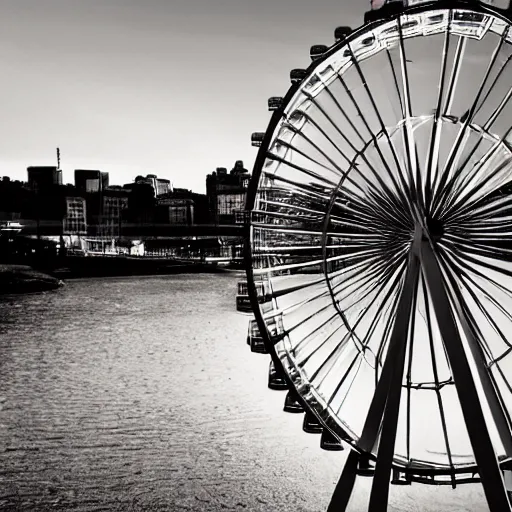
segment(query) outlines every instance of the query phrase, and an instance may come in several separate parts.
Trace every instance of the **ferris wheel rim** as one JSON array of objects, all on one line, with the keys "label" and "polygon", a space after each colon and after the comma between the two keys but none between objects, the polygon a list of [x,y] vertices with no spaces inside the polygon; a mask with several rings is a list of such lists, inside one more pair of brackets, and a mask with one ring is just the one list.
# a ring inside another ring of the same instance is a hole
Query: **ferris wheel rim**
[{"label": "ferris wheel rim", "polygon": [[[512,19],[505,12],[487,5],[455,0],[456,1],[435,1],[405,8],[399,13],[390,17],[362,25],[344,40],[336,43],[324,54],[322,58],[312,63],[307,69],[306,77],[300,82],[292,84],[286,93],[281,107],[273,113],[266,131],[253,168],[253,175],[247,195],[247,209],[252,211],[258,194],[260,180],[267,154],[280,121],[285,111],[317,68],[323,64],[329,57],[374,28],[404,15],[421,13],[433,10],[448,10],[455,9],[488,14],[504,21],[508,24],[512,24]],[[252,231],[252,222],[249,222],[247,237],[248,242],[246,246],[246,264],[249,293],[257,323],[267,348],[275,365],[284,370],[284,366],[272,342],[268,327],[263,317],[258,301],[253,270]],[[433,470],[434,466],[440,465],[426,461],[418,461],[419,466],[403,465],[397,464],[394,458],[393,467],[399,470],[413,470],[417,473],[429,474],[433,472],[437,474],[467,473],[478,472],[478,464],[459,465],[442,470]],[[332,418],[324,418],[307,402],[303,398],[301,394],[297,393],[300,403],[314,414],[323,425],[339,435],[341,430],[338,424],[333,431]],[[359,449],[355,441],[348,439],[344,439],[355,450],[376,461],[376,455]],[[283,375],[291,389],[295,388],[294,383],[286,371],[282,371]],[[325,228],[322,241],[325,248]],[[432,465],[432,469],[424,467]]]}]

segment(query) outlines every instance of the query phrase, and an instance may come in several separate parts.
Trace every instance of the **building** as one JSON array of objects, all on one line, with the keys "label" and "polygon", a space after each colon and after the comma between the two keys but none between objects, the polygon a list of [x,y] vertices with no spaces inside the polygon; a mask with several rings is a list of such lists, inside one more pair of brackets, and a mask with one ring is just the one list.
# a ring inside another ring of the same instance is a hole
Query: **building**
[{"label": "building", "polygon": [[172,192],[172,186],[170,180],[166,179],[159,178],[155,175],[149,173],[145,178],[141,176],[136,177],[135,182],[137,184],[144,183],[150,185],[153,189],[155,198]]},{"label": "building", "polygon": [[[166,197],[158,200],[158,209],[166,208],[168,214],[166,220],[173,225],[190,225],[194,224],[194,217],[195,203],[193,199],[189,198]],[[160,219],[164,216],[160,215]]]},{"label": "building", "polygon": [[116,238],[121,235],[122,211],[128,208],[128,196],[124,191],[112,190],[107,189],[103,194],[102,209],[100,219],[100,232],[101,236]]},{"label": "building", "polygon": [[170,192],[172,192],[172,186],[170,180],[157,178],[159,179],[156,179],[156,197],[158,197],[166,194]]},{"label": "building", "polygon": [[206,181],[207,196],[211,219],[217,224],[230,224],[243,223],[244,219],[245,201],[250,179],[250,174],[243,166],[243,161],[237,161],[233,169],[228,173],[226,168],[217,168],[215,172],[207,176]]},{"label": "building", "polygon": [[66,214],[63,221],[63,235],[87,235],[87,229],[86,200],[81,197],[66,197]]},{"label": "building", "polygon": [[75,185],[78,191],[82,193],[96,193],[101,192],[107,188],[109,184],[109,176],[107,172],[102,172],[99,170],[90,170],[78,169],[74,171],[75,181]]},{"label": "building", "polygon": [[56,186],[62,185],[62,171],[54,166],[29,166],[27,169],[29,187],[36,192],[44,192],[50,190]]}]

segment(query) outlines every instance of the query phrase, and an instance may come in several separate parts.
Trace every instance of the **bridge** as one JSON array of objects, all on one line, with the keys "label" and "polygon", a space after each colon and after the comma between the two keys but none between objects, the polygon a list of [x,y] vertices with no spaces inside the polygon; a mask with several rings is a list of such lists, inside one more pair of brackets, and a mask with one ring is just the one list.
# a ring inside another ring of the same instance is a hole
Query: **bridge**
[{"label": "bridge", "polygon": [[[207,224],[178,225],[151,223],[123,223],[118,226],[89,226],[87,234],[81,232],[81,236],[119,238],[142,240],[152,238],[159,238],[163,239],[170,238],[211,237],[243,237],[245,233],[245,226],[241,224],[229,225]],[[20,221],[17,228],[7,228],[11,231],[16,231],[23,236],[30,236],[49,237],[79,234],[71,231],[64,231],[62,222],[54,221],[31,221]]]}]

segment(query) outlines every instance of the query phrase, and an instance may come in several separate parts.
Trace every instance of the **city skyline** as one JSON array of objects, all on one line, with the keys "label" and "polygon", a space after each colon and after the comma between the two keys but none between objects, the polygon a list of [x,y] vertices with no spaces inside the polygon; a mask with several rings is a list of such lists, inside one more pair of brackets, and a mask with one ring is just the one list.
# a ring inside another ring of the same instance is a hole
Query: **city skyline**
[{"label": "city skyline", "polygon": [[[332,44],[335,26],[344,25],[360,26],[370,2],[324,0],[314,3],[286,0],[263,0],[257,3],[243,3],[233,0],[219,0],[215,2],[174,0],[171,4],[162,0],[149,0],[143,3],[132,0],[90,1],[27,0],[22,3],[9,0],[3,3],[3,15],[0,21],[0,53],[4,66],[3,95],[6,99],[0,131],[0,175],[25,181],[27,166],[56,165],[56,147],[60,147],[64,183],[72,183],[74,169],[99,169],[109,173],[113,184],[130,182],[138,175],[155,174],[169,179],[177,186],[204,193],[206,175],[221,167],[231,168],[236,160],[242,160],[251,173],[257,150],[250,145],[251,132],[265,130],[270,117],[266,103],[268,97],[284,95],[289,85],[289,70],[310,65],[308,43]],[[304,20],[308,20],[308,39],[304,40]]]}]

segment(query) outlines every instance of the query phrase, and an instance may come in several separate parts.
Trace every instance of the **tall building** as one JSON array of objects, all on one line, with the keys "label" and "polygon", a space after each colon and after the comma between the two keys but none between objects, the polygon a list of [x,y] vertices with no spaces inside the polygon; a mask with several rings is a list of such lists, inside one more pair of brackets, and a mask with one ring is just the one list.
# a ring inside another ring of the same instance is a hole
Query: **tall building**
[{"label": "tall building", "polygon": [[39,192],[48,190],[54,187],[62,184],[62,171],[54,166],[29,166],[27,169],[29,187],[34,190]]},{"label": "tall building", "polygon": [[244,218],[245,203],[246,195],[250,179],[250,174],[243,166],[243,162],[238,160],[232,170],[228,173],[226,168],[217,168],[216,171],[206,177],[206,187],[211,219],[218,224],[229,224],[242,223]]},{"label": "tall building", "polygon": [[101,192],[107,188],[109,184],[109,176],[107,172],[103,172],[99,170],[90,170],[78,169],[74,171],[75,179],[75,185],[78,191],[82,193],[96,193]]}]

